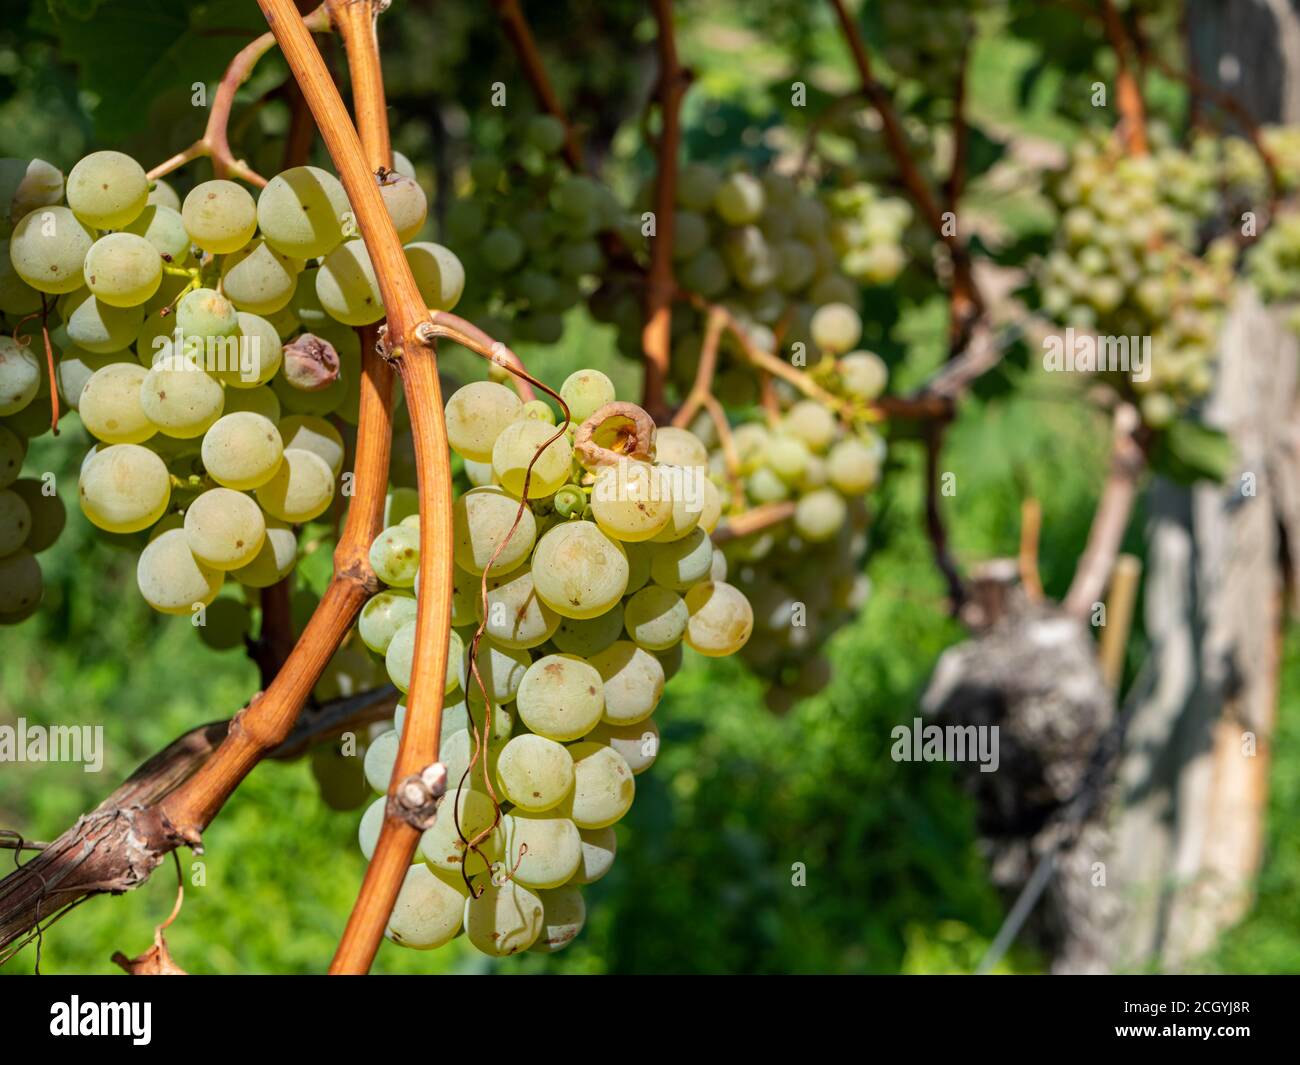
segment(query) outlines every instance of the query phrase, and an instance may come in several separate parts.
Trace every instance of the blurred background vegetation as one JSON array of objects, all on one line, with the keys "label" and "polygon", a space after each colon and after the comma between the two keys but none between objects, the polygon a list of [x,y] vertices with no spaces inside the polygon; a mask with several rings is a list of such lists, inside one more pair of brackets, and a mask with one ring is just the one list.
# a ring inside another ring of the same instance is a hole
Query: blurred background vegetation
[{"label": "blurred background vegetation", "polygon": [[[936,656],[964,634],[949,618],[923,529],[923,461],[916,443],[894,445],[867,566],[875,591],[861,616],[833,639],[831,686],[780,718],[763,708],[761,684],[737,662],[689,659],[662,702],[663,752],[619,831],[619,857],[610,876],[588,889],[588,929],[566,953],[489,961],[459,942],[432,954],[382,947],[375,972],[971,972],[996,932],[1008,905],[988,883],[969,804],[947,764],[897,764],[888,757],[891,727],[910,721]],[[46,606],[22,627],[0,630],[0,722],[104,725],[107,756],[98,776],[69,765],[4,765],[0,772],[0,826],[51,839],[155,750],[194,725],[229,715],[257,688],[257,671],[246,657],[201,646],[187,620],[154,615],[135,593],[134,557],[96,539],[65,488],[70,528],[44,558]],[[182,6],[169,0],[8,4],[0,33],[0,156],[41,156],[66,169],[88,149],[116,146],[150,165],[195,139],[205,114],[189,105],[190,82],[213,83],[236,48],[264,26],[253,0]],[[201,859],[182,851],[186,906],[167,936],[178,962],[191,973],[323,972],[365,869],[356,841],[357,814],[323,807],[306,762],[261,765],[209,830]],[[962,410],[944,455],[963,490],[946,504],[956,556],[964,562],[1016,553],[1021,498],[1033,496],[1043,504],[1042,573],[1048,594],[1063,594],[1085,538],[1105,466],[1106,424],[1012,358]],[[682,58],[698,73],[685,113],[689,156],[762,160],[793,151],[819,104],[854,87],[850,64],[827,7],[806,1],[697,0],[680,5]],[[485,100],[499,79],[523,108],[532,100],[486,3],[398,1],[380,22],[395,139],[444,206],[469,158],[502,136]],[[570,0],[526,6],[560,93],[614,186],[634,190],[653,168],[637,122],[655,75],[647,4]],[[1300,837],[1286,825],[1300,797],[1300,696],[1293,685],[1300,640],[1288,638],[1265,863],[1255,910],[1199,967],[1232,972],[1300,972]],[[971,115],[1003,143],[1020,137],[1067,144],[1079,129],[1062,97],[1068,77],[1029,79],[1043,57],[991,25],[972,46]],[[110,972],[112,952],[140,953],[171,908],[176,884],[168,864],[141,891],[80,906],[43,938],[39,962],[44,972]],[[893,364],[895,391],[917,383],[943,356],[944,307],[934,292],[896,290],[868,302],[868,340]],[[532,372],[557,385],[573,367],[598,366],[634,391],[640,371],[617,355],[612,331],[576,312],[558,348],[519,348]],[[1046,223],[1032,189],[975,197],[990,226],[1030,242]],[[289,106],[274,96],[238,130],[245,154],[261,172],[275,171]],[[72,415],[58,438],[35,441],[27,464],[70,485],[88,441]],[[286,74],[274,53],[240,94],[243,104],[264,97]],[[1037,972],[1042,959],[1017,949],[1000,969]],[[807,113],[789,108],[790,81],[808,83]],[[480,371],[451,352],[443,369],[464,379]],[[37,959],[32,945],[0,972],[30,972]],[[1141,555],[1141,515],[1135,517],[1127,548]],[[1169,90],[1162,104],[1175,121],[1183,101]],[[1130,646],[1130,668],[1143,656],[1140,630]],[[337,44],[325,44],[336,73],[343,67]],[[806,886],[792,885],[794,863],[806,867]]]}]

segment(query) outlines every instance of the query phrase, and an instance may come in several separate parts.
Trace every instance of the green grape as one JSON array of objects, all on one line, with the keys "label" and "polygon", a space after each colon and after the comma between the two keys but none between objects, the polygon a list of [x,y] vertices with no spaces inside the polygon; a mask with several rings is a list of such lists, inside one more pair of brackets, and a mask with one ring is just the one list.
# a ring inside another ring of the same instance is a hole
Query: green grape
[{"label": "green grape", "polygon": [[157,430],[147,415],[141,401],[142,388],[148,372],[136,362],[121,362],[108,365],[94,372],[84,385],[77,408],[84,426],[96,438],[111,444],[138,444],[154,436]]},{"label": "green grape", "polygon": [[292,524],[302,524],[324,513],[334,498],[335,480],[324,460],[314,453],[294,448],[284,449],[282,462],[271,479],[256,489],[257,500],[269,515]]},{"label": "green grape", "polygon": [[678,272],[678,276],[683,288],[706,298],[716,298],[728,288],[730,278],[726,262],[718,252],[711,248],[705,248],[696,256],[686,262]]},{"label": "green grape", "polygon": [[734,227],[756,222],[762,214],[765,204],[765,194],[762,184],[751,175],[738,171],[723,179],[716,189],[713,200],[713,208],[726,223]]},{"label": "green grape", "polygon": [[687,645],[699,653],[711,657],[721,657],[735,653],[747,642],[753,629],[754,616],[752,607],[742,592],[731,585],[721,582],[705,581],[690,589],[685,598],[690,617],[684,639]]},{"label": "green grape", "polygon": [[572,464],[572,446],[562,433],[557,440],[546,442],[558,432],[554,427],[532,420],[513,421],[501,430],[492,447],[492,462],[494,471],[504,489],[518,498],[523,496],[526,479],[528,498],[537,498],[553,494],[567,480]]},{"label": "green grape", "polygon": [[595,667],[575,655],[547,655],[532,663],[524,673],[516,698],[519,716],[533,732],[550,740],[566,742],[581,738],[597,725],[604,712],[603,680]]},{"label": "green grape", "polygon": [[379,183],[380,193],[385,207],[401,241],[407,242],[417,235],[424,224],[428,210],[427,197],[418,182],[391,171]]},{"label": "green grape", "polygon": [[550,406],[543,400],[534,399],[522,405],[518,418],[536,420],[552,426],[556,426],[556,417]]},{"label": "green grape", "polygon": [[227,255],[223,261],[221,271],[222,292],[239,310],[259,315],[271,314],[287,306],[295,291],[301,266],[299,262],[271,249],[264,240],[256,240]]},{"label": "green grape", "polygon": [[142,167],[132,158],[116,151],[98,151],[84,157],[69,172],[66,182],[67,204],[82,222],[99,229],[121,229],[136,219],[146,206],[149,193],[149,182]]},{"label": "green grape", "polygon": [[396,525],[383,530],[370,547],[369,556],[371,565],[379,579],[391,587],[412,588],[420,565],[420,541],[419,530],[405,525]]},{"label": "green grape", "polygon": [[[479,643],[477,663],[478,673],[489,699],[495,704],[510,702],[515,699],[524,675],[531,664],[531,657],[527,651],[502,647],[486,636]],[[468,677],[466,691],[471,703],[482,698],[478,683],[468,672],[468,662],[466,668]]]},{"label": "green grape", "polygon": [[41,293],[62,294],[76,290],[84,284],[83,266],[87,254],[95,240],[93,232],[66,207],[50,206],[41,208],[27,215],[16,225],[9,243],[9,254],[13,268],[24,282]]},{"label": "green grape", "polygon": [[684,635],[689,615],[684,600],[676,593],[658,585],[650,585],[629,597],[625,606],[625,626],[629,635],[638,646],[651,651],[663,651],[679,642]]},{"label": "green grape", "polygon": [[417,602],[412,594],[399,590],[385,590],[369,599],[358,615],[357,629],[362,641],[377,654],[385,654],[397,629],[416,618]]},{"label": "green grape", "polygon": [[239,321],[236,309],[223,295],[211,289],[199,288],[189,292],[179,301],[176,314],[177,326],[186,338],[226,338],[239,336]]},{"label": "green grape", "polygon": [[[553,887],[563,884],[575,874],[581,861],[581,838],[577,827],[573,821],[555,811],[529,811],[517,806],[511,813],[504,816],[497,831],[502,864],[511,871],[513,881],[532,889]],[[572,788],[572,762],[566,750],[560,747],[569,763],[569,788]],[[532,737],[547,745],[551,742]]]},{"label": "green grape", "polygon": [[86,285],[102,304],[117,308],[137,308],[136,324],[145,316],[142,306],[148,304],[160,290],[164,277],[162,268],[163,258],[153,243],[144,237],[130,232],[114,232],[101,237],[91,246],[84,259],[83,276]]},{"label": "green grape", "polygon": [[[837,436],[837,426],[835,418],[831,411],[821,404],[812,400],[803,400],[796,403],[786,413],[782,421],[783,431],[813,451],[825,451]],[[803,466],[807,464],[808,456],[804,455]]]},{"label": "green grape", "polygon": [[467,937],[472,945],[486,955],[502,957],[528,950],[541,934],[544,924],[543,906],[538,896],[512,879],[500,885],[485,880],[475,886],[483,889],[477,898],[472,894],[465,902],[464,925]]},{"label": "green grape", "polygon": [[304,329],[314,333],[326,327],[333,322],[321,304],[316,292],[316,281],[319,271],[319,267],[311,266],[302,270],[298,275],[294,291],[290,299],[288,308]]},{"label": "green grape", "polygon": [[23,410],[36,398],[42,382],[42,371],[40,363],[31,351],[6,335],[0,335],[0,416],[8,416]]},{"label": "green grape", "polygon": [[877,483],[879,476],[879,461],[876,454],[863,443],[854,439],[846,439],[837,443],[830,451],[827,461],[827,473],[831,484],[844,495],[851,496],[861,495]]},{"label": "green grape", "polygon": [[182,205],[178,195],[169,183],[162,179],[153,179],[147,203],[168,208],[179,213]]},{"label": "green grape", "polygon": [[573,884],[590,884],[604,877],[612,866],[616,855],[617,845],[617,837],[614,828],[608,827],[597,829],[580,829],[579,833],[582,844],[582,852],[579,867],[571,880]]},{"label": "green grape", "polygon": [[588,740],[609,746],[623,757],[635,776],[651,767],[658,756],[660,729],[651,717],[640,722],[627,725],[612,725],[602,721],[590,734]]},{"label": "green grape", "polygon": [[770,467],[764,466],[754,470],[746,480],[745,485],[747,494],[753,501],[761,504],[782,501],[788,498],[790,491],[788,483]]},{"label": "green grape", "polygon": [[799,535],[812,544],[830,541],[843,527],[847,518],[847,507],[842,497],[835,491],[828,489],[818,489],[800,498],[796,505],[794,517],[794,526]]},{"label": "green grape", "polygon": [[[31,518],[30,528],[24,546],[33,553],[44,551],[57,540],[66,523],[66,511],[61,499],[52,491],[46,492],[47,482],[30,478],[23,478],[12,482],[11,490],[21,497],[27,505]],[[52,479],[48,484],[52,488]]]},{"label": "green grape", "polygon": [[699,212],[712,208],[720,187],[723,181],[722,175],[711,165],[700,163],[688,163],[681,167],[678,175],[677,192],[677,200],[683,206]]},{"label": "green grape", "polygon": [[861,337],[862,323],[857,311],[844,302],[828,302],[814,313],[811,323],[811,333],[814,344],[822,351],[835,355],[850,351]]},{"label": "green grape", "polygon": [[575,779],[572,803],[572,819],[579,829],[597,829],[609,826],[621,819],[631,806],[635,795],[635,783],[632,771],[621,755],[611,747],[597,742],[584,741],[569,746],[568,750],[573,760]]},{"label": "green grape", "polygon": [[495,832],[478,844],[478,853],[469,852],[465,841],[475,839],[496,822],[496,811],[490,798],[482,792],[466,788],[450,788],[439,802],[435,823],[422,834],[419,845],[419,854],[429,866],[447,872],[459,873],[464,867],[471,876],[486,871],[489,861],[497,857],[498,840]]},{"label": "green grape", "polygon": [[3,425],[0,425],[0,488],[6,488],[17,480],[27,452],[27,440]]},{"label": "green grape", "polygon": [[497,779],[506,798],[524,812],[541,812],[555,807],[571,792],[574,782],[573,762],[567,750],[560,744],[539,735],[523,734],[509,740],[502,749],[497,762]]},{"label": "green grape", "polygon": [[431,242],[419,242],[407,245],[405,249],[406,257],[425,305],[432,310],[450,311],[457,305],[463,292],[465,283],[465,270],[459,258],[445,246]]},{"label": "green grape", "polygon": [[655,435],[655,459],[660,464],[682,468],[706,467],[709,459],[708,450],[704,443],[690,430],[671,426],[658,428]]},{"label": "green grape", "polygon": [[486,617],[485,633],[501,646],[525,649],[537,646],[549,639],[560,623],[560,617],[541,601],[535,590],[530,570],[526,566],[505,576],[489,579],[486,614],[482,614],[482,604],[480,598],[475,599],[476,612],[480,620]]},{"label": "green grape", "polygon": [[654,550],[653,541],[648,542],[623,544],[629,565],[628,583],[624,594],[629,595],[639,590],[649,582],[651,562]]},{"label": "green grape", "polygon": [[[224,573],[199,561],[192,553],[185,530],[171,528],[152,539],[143,550],[137,563],[137,583],[142,596],[153,609],[169,615],[193,614],[196,605],[208,606],[216,597],[224,580]],[[100,455],[91,467],[91,473],[104,459]]]},{"label": "green grape", "polygon": [[[371,796],[358,757],[343,754],[336,746],[327,744],[313,748],[310,758],[311,771],[321,799],[327,808],[340,811],[356,809],[364,805]],[[220,598],[213,604],[214,608],[227,601]]]},{"label": "green grape", "polygon": [[144,312],[142,307],[116,307],[104,302],[85,289],[65,295],[59,302],[60,313],[63,317],[68,339],[82,350],[94,354],[107,354],[122,351],[135,342],[144,321]]},{"label": "green grape", "polygon": [[23,497],[11,489],[0,489],[0,557],[10,554],[23,545],[27,539],[32,525],[32,516],[27,503]]},{"label": "green grape", "polygon": [[763,457],[766,466],[787,484],[796,484],[803,478],[810,456],[808,447],[801,439],[778,432],[769,438]]},{"label": "green grape", "polygon": [[271,388],[263,386],[249,389],[241,388],[228,389],[225,398],[224,415],[240,412],[247,412],[257,414],[276,425],[282,416],[280,402],[276,394]]},{"label": "green grape", "polygon": [[569,409],[571,420],[576,423],[583,422],[600,408],[615,401],[616,397],[614,385],[604,373],[594,369],[578,370],[566,378],[559,391],[560,396]]},{"label": "green grape", "polygon": [[533,582],[538,594],[545,603],[562,616],[572,618],[591,618],[610,610],[625,593],[628,577],[627,556],[620,544],[603,533],[596,524],[585,521],[570,521],[552,528],[541,537],[535,548],[532,561]]},{"label": "green grape", "polygon": [[466,910],[467,891],[458,875],[440,874],[423,864],[415,864],[407,870],[387,925],[386,935],[394,944],[419,950],[429,950],[445,945],[457,936],[461,930]]},{"label": "green grape", "polygon": [[10,240],[6,238],[0,241],[0,313],[17,317],[22,317],[37,311],[41,308],[41,294],[24,281],[16,270],[10,254]]},{"label": "green grape", "polygon": [[136,444],[113,444],[96,451],[83,466],[79,482],[79,497],[83,511],[91,522],[108,533],[135,533],[152,525],[164,514],[170,498],[170,475],[162,459],[146,448]]},{"label": "green grape", "polygon": [[218,487],[201,493],[185,510],[184,529],[190,549],[202,564],[224,571],[241,568],[251,563],[260,551],[266,535],[265,517],[252,497],[228,488]]},{"label": "green grape", "polygon": [[386,498],[384,526],[389,526],[398,524],[408,517],[418,517],[419,505],[418,491],[412,488],[397,487],[390,490]]},{"label": "green grape", "polygon": [[491,230],[483,236],[477,250],[486,266],[494,272],[507,273],[515,268],[522,261],[526,250],[523,241],[517,233],[510,229],[499,227]]},{"label": "green grape", "polygon": [[277,583],[289,575],[296,565],[298,544],[297,537],[292,526],[271,516],[265,518],[266,528],[266,537],[256,557],[246,565],[230,572],[232,578],[245,586],[255,588],[265,588]]},{"label": "green grape", "polygon": [[321,418],[308,415],[292,415],[280,421],[279,430],[285,448],[295,448],[311,451],[319,456],[329,465],[334,476],[339,477],[342,473],[345,454],[345,446],[341,435],[331,423]]},{"label": "green grape", "polygon": [[654,655],[629,641],[620,640],[590,658],[590,663],[602,676],[605,707],[603,720],[616,725],[634,724],[650,716],[659,702],[665,683],[662,665]]},{"label": "green grape", "polygon": [[340,369],[340,375],[334,382],[319,390],[311,391],[298,388],[289,383],[283,374],[276,374],[272,379],[270,385],[285,411],[291,414],[301,414],[322,416],[336,412],[341,408],[347,393],[347,382]]},{"label": "green grape", "polygon": [[400,743],[400,735],[394,728],[377,735],[366,750],[363,764],[366,781],[375,792],[384,793],[388,791]]},{"label": "green grape", "polygon": [[651,556],[651,577],[655,583],[665,588],[682,593],[698,582],[706,578],[712,563],[712,544],[707,534],[697,527],[681,539],[656,546]]},{"label": "green grape", "polygon": [[275,424],[263,415],[246,411],[223,414],[203,436],[201,451],[204,467],[213,480],[224,487],[241,491],[255,489],[269,481],[281,464],[284,448],[280,433]]},{"label": "green grape", "polygon": [[557,155],[564,146],[566,134],[564,123],[560,119],[548,114],[538,114],[529,118],[525,128],[526,141],[547,155]]},{"label": "green grape", "polygon": [[229,180],[218,179],[201,182],[186,196],[181,209],[182,220],[192,241],[206,252],[222,255],[236,251],[252,240],[258,224],[257,208],[250,193],[241,186]]},{"label": "green grape", "polygon": [[364,857],[368,860],[373,856],[385,815],[387,803],[387,795],[377,798],[367,807],[360,820],[358,827],[358,842]]},{"label": "green grape", "polygon": [[345,225],[351,225],[352,215],[346,193],[337,178],[325,171],[311,166],[299,166],[275,175],[260,194],[256,206],[256,220],[268,244],[277,251],[301,261],[328,255],[344,240]]},{"label": "green grape", "polygon": [[493,445],[503,430],[519,416],[522,405],[518,397],[509,389],[494,382],[485,381],[470,383],[456,390],[447,401],[445,415],[449,444],[463,458],[480,462],[491,462],[493,454]]},{"label": "green grape", "polygon": [[529,951],[540,953],[554,953],[566,948],[581,932],[586,922],[586,908],[582,893],[574,887],[563,886],[552,890],[540,890],[538,894],[543,906],[543,926],[540,935]]},{"label": "green grape", "polygon": [[603,531],[623,542],[637,542],[652,539],[664,530],[673,518],[674,503],[669,494],[669,477],[661,476],[662,470],[644,462],[623,459],[614,464],[600,468],[596,475],[591,496],[591,507],[594,518]]},{"label": "green grape", "polygon": [[697,212],[678,209],[674,215],[674,245],[673,250],[674,258],[680,261],[690,259],[697,255],[707,247],[711,238],[710,228],[707,219]]},{"label": "green grape", "polygon": [[222,415],[224,404],[224,390],[218,381],[193,363],[183,359],[162,360],[146,373],[140,384],[140,403],[147,419],[163,433],[174,438],[188,439],[202,436]]},{"label": "green grape", "polygon": [[153,247],[163,262],[181,266],[189,260],[191,253],[191,241],[179,211],[170,207],[150,204],[123,232],[143,238]]},{"label": "green grape", "polygon": [[246,637],[251,633],[251,614],[246,604],[232,597],[219,597],[205,610],[202,623],[199,627],[199,636],[203,643],[215,650],[227,650],[245,646]]},{"label": "green grape", "polygon": [[321,305],[332,318],[347,325],[358,326],[371,324],[384,317],[384,309],[376,275],[364,242],[359,239],[352,239],[341,244],[328,254],[316,274],[316,292]]},{"label": "green grape", "polygon": [[836,369],[840,379],[841,388],[849,395],[856,399],[866,402],[872,402],[883,393],[888,381],[888,370],[882,359],[874,353],[865,351],[855,351],[843,356],[836,363]]},{"label": "green grape", "polygon": [[[391,638],[385,654],[385,664],[391,681],[403,693],[408,692],[414,663],[416,635],[416,622],[412,620],[398,627]],[[463,643],[459,634],[453,630],[450,634],[444,694],[453,691],[459,684],[458,672],[464,653]]]},{"label": "green grape", "polygon": [[7,233],[11,225],[38,208],[58,204],[64,199],[64,178],[60,170],[42,159],[0,159],[0,233]]},{"label": "green grape", "polygon": [[[615,603],[608,612],[589,619],[562,618],[559,626],[552,637],[552,641],[561,652],[588,658],[604,650],[614,643],[622,635],[624,610],[621,603]],[[634,556],[628,551],[629,560]]]},{"label": "green grape", "polygon": [[466,458],[464,465],[467,478],[474,487],[488,487],[495,483],[495,475],[490,462],[477,462]]},{"label": "green grape", "polygon": [[478,576],[487,571],[494,576],[510,573],[525,562],[534,546],[537,530],[536,520],[530,508],[497,487],[472,488],[456,500],[453,509],[453,556],[457,566]]},{"label": "green grape", "polygon": [[30,616],[39,605],[43,592],[43,578],[39,564],[30,550],[21,548],[6,556],[0,558],[0,625],[16,624]]}]

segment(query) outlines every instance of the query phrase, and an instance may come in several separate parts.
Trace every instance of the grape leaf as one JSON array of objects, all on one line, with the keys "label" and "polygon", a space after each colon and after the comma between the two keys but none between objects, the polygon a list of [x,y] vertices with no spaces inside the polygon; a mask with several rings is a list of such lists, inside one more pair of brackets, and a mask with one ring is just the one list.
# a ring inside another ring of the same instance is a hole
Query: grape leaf
[{"label": "grape leaf", "polygon": [[63,0],[33,13],[33,26],[56,38],[62,58],[80,67],[81,87],[99,97],[94,114],[99,137],[112,141],[148,126],[153,103],[168,93],[203,81],[210,91],[237,50],[267,28],[257,5],[240,0],[223,0],[190,6],[166,0],[75,0]]}]

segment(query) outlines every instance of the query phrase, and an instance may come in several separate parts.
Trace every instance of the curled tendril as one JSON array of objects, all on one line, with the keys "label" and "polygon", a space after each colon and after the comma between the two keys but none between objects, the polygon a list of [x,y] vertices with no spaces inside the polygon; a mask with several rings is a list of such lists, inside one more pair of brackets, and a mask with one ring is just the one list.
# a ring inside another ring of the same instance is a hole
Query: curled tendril
[{"label": "curled tendril", "polygon": [[[482,618],[471,641],[469,658],[470,672],[484,699],[484,723],[481,731],[467,705],[474,741],[473,753],[457,787],[461,788],[474,772],[481,753],[483,757],[482,771],[485,787],[494,810],[492,823],[470,839],[466,836],[459,817],[459,802],[453,803],[453,815],[458,835],[465,847],[465,858],[470,854],[479,856],[491,870],[492,865],[480,848],[501,822],[501,808],[492,781],[486,749],[491,737],[492,701],[487,692],[478,664],[479,647],[486,628],[488,613],[488,577],[493,565],[512,539],[528,506],[528,490],[534,465],[547,447],[565,435],[571,423],[570,410],[558,393],[528,373],[512,351],[469,323],[445,312],[433,312],[430,322],[420,328],[420,335],[429,341],[440,335],[454,340],[553,398],[563,411],[563,418],[555,433],[537,447],[526,469],[519,503],[513,523],[494,551],[482,574],[480,585]],[[468,873],[468,860],[462,860],[461,876],[472,898],[480,898],[484,889],[475,890]],[[512,878],[527,850],[524,843],[514,867],[506,879]]]},{"label": "curled tendril", "polygon": [[652,462],[655,451],[655,423],[649,414],[636,404],[624,401],[617,401],[602,406],[579,425],[575,433],[574,450],[582,464],[589,469],[613,465],[629,458]]}]

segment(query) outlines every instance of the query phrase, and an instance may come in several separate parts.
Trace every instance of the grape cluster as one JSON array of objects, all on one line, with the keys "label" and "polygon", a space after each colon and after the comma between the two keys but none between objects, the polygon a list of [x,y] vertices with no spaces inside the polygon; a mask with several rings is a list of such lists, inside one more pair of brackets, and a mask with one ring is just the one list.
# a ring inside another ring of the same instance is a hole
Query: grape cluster
[{"label": "grape cluster", "polygon": [[[721,556],[709,540],[721,514],[721,498],[708,476],[705,445],[684,429],[656,428],[641,408],[616,401],[613,384],[597,370],[571,374],[559,391],[574,420],[561,432],[545,402],[522,402],[511,389],[492,381],[471,382],[451,395],[445,408],[448,437],[469,481],[454,503],[454,593],[440,760],[447,766],[449,786],[436,823],[424,835],[388,926],[395,943],[425,949],[442,945],[464,929],[473,946],[490,955],[561,949],[581,930],[585,910],[579,887],[603,877],[615,856],[614,826],[634,801],[635,776],[655,762],[659,732],[651,716],[687,645],[704,656],[728,656],[746,644],[754,618],[746,596],[721,578]],[[422,557],[417,513],[387,527],[371,547],[371,563],[387,588],[368,601],[358,618],[358,633],[402,693],[409,687],[416,630],[416,581]],[[365,777],[379,793],[388,788],[406,710],[399,705],[393,729],[377,737],[365,755]],[[380,797],[364,812],[359,829],[362,850],[372,855],[386,802]]]},{"label": "grape cluster", "polygon": [[825,197],[832,216],[830,234],[845,273],[859,283],[874,286],[887,284],[895,280],[909,262],[911,254],[905,243],[914,215],[911,205],[903,198],[883,196],[877,186],[859,181],[846,187],[833,190]]},{"label": "grape cluster", "polygon": [[[837,302],[857,305],[858,287],[845,273],[831,235],[831,215],[818,197],[805,193],[793,178],[773,171],[758,175],[742,168],[726,172],[705,163],[688,163],[678,173],[673,249],[676,281],[683,289],[726,308],[753,342],[770,353],[778,344],[811,343],[810,322],[818,306]],[[640,355],[642,308],[635,288],[612,279],[593,294],[590,306],[593,317],[618,327],[620,346],[629,354]],[[703,327],[702,313],[683,305],[673,312],[672,378],[681,391],[689,389],[698,369]],[[724,337],[717,391],[724,404],[742,406],[754,401],[755,378],[752,370],[742,367],[734,337]]]},{"label": "grape cluster", "polygon": [[1068,168],[1051,183],[1052,196],[1061,213],[1055,245],[1038,267],[1037,278],[1043,311],[1059,324],[1100,336],[1151,338],[1150,375],[1116,374],[1113,379],[1139,394],[1145,420],[1157,428],[1211,388],[1216,337],[1237,254],[1230,238],[1217,238],[1202,248],[1202,227],[1214,213],[1219,200],[1219,157],[1211,146],[1184,151],[1170,144],[1157,142],[1150,156],[1114,158],[1115,146],[1087,138],[1073,148]]},{"label": "grape cluster", "polygon": [[549,344],[563,336],[563,313],[580,303],[607,265],[601,235],[626,224],[624,213],[608,187],[586,176],[569,174],[560,156],[566,134],[562,122],[548,115],[533,116],[509,141],[516,151],[508,161],[480,154],[469,165],[473,188],[452,203],[446,222],[446,240],[465,262],[470,278],[465,297],[465,314],[502,342],[527,341]]},{"label": "grape cluster", "polygon": [[[82,511],[96,527],[140,549],[136,582],[146,602],[165,614],[192,614],[215,646],[237,646],[248,612],[241,602],[214,602],[228,575],[245,588],[263,588],[284,579],[297,564],[298,526],[324,515],[336,498],[345,462],[345,441],[335,420],[356,423],[362,350],[354,328],[375,323],[384,315],[377,280],[342,186],[334,174],[306,165],[277,174],[255,198],[241,185],[222,179],[199,182],[182,200],[165,181],[151,182],[138,162],[117,151],[98,151],[80,160],[66,176],[43,162],[0,164],[0,186],[13,226],[0,259],[0,308],[8,318],[42,314],[58,356],[54,377],[59,393],[96,441],[80,469],[78,493]],[[4,461],[20,462],[24,439],[48,425],[49,376],[27,346],[0,340],[0,415],[5,416]],[[407,244],[406,257],[429,308],[449,309],[458,300],[465,277],[457,257],[438,244]],[[399,236],[408,241],[422,228],[427,211],[425,193],[411,177],[385,170],[375,180]],[[15,523],[29,519],[4,496]]]},{"label": "grape cluster", "polygon": [[[794,504],[790,518],[727,544],[724,550],[736,584],[751,599],[756,632],[740,654],[753,671],[769,681],[765,697],[770,709],[784,713],[797,699],[818,692],[830,679],[830,664],[818,650],[865,602],[870,585],[861,570],[870,518],[863,498],[878,484],[885,455],[884,440],[871,427],[870,407],[888,383],[887,367],[875,353],[851,350],[861,336],[861,322],[851,308],[833,304],[819,311],[811,326],[819,348],[828,353],[811,375],[841,401],[841,418],[817,400],[802,398],[788,403],[777,420],[741,423],[732,435],[745,508],[768,504]],[[729,477],[725,452],[717,447],[710,455],[712,476],[725,486]]]}]

